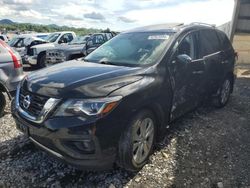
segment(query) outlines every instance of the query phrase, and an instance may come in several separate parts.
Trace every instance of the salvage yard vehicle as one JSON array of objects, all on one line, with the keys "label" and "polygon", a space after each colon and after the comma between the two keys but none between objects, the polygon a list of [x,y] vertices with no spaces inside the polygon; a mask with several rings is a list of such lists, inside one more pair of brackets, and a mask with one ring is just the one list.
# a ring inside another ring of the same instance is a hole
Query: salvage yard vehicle
[{"label": "salvage yard vehicle", "polygon": [[21,58],[18,53],[12,50],[6,43],[1,40],[0,41],[0,117],[3,115],[5,106],[6,104],[6,100],[4,94],[6,92],[10,99],[15,93],[18,84],[24,77],[22,66]]},{"label": "salvage yard vehicle", "polygon": [[54,64],[59,63],[66,61],[71,60],[85,56],[90,53],[103,44],[115,36],[115,34],[110,32],[111,33],[97,33],[85,36],[84,38],[72,41],[69,45],[67,45],[61,46],[55,49],[49,50],[46,51],[46,61],[45,66],[49,66]]},{"label": "salvage yard vehicle", "polygon": [[214,104],[218,107],[226,106],[232,92],[235,78],[234,74],[235,54],[233,47],[225,34],[211,26],[202,24],[191,24],[180,26],[156,25],[139,28],[122,33],[105,43],[83,59],[74,60],[46,68],[30,75],[19,85],[15,100],[12,105],[12,113],[18,129],[22,131],[38,146],[54,156],[82,169],[104,169],[109,168],[116,164],[130,171],[137,171],[145,165],[156,144],[164,137],[169,124],[184,114],[195,108],[207,97],[211,97]]},{"label": "salvage yard vehicle", "polygon": [[8,41],[8,37],[6,35],[2,35],[1,33],[0,37],[0,41],[1,40],[7,43]]},{"label": "salvage yard vehicle", "polygon": [[30,38],[26,38],[24,41],[25,49],[21,52],[18,53],[21,55],[23,62],[24,63],[28,63],[27,55],[30,51],[32,46],[36,46],[35,45],[47,43],[47,41],[41,38],[35,37],[28,37]]},{"label": "salvage yard vehicle", "polygon": [[22,59],[23,63],[25,62],[25,56],[27,51],[26,48],[28,46],[33,42],[33,43],[40,44],[45,43],[45,40],[41,39],[49,34],[46,33],[34,33],[30,34],[22,34],[15,37],[7,43],[19,53]]},{"label": "salvage yard vehicle", "polygon": [[55,64],[70,60],[83,57],[84,53],[83,55],[82,50],[84,45],[85,47],[86,41],[91,37],[89,35],[78,37],[77,38],[73,40],[67,45],[60,46],[54,49],[48,50],[46,52],[46,61],[44,65],[45,66],[47,67],[52,65]]},{"label": "salvage yard vehicle", "polygon": [[89,54],[99,47],[100,46],[112,38],[116,35],[114,32],[110,32],[108,33],[99,33],[93,34],[89,40],[87,42],[83,49],[83,53],[85,57],[87,55]]},{"label": "salvage yard vehicle", "polygon": [[74,39],[76,38],[76,34],[74,32],[68,31],[65,31],[61,32],[56,32],[49,35],[46,39],[47,43],[38,45],[32,46],[27,54],[27,58],[26,58],[28,62],[31,66],[34,66],[42,68],[46,66],[46,51],[48,50],[57,48],[59,45],[66,44],[70,42]]}]

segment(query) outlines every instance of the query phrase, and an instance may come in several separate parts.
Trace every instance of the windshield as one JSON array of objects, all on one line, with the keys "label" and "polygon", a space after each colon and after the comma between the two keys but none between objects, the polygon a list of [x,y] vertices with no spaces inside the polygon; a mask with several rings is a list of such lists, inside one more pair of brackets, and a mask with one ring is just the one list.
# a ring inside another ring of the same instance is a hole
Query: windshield
[{"label": "windshield", "polygon": [[51,43],[55,42],[60,35],[60,33],[53,33],[49,35],[48,35],[46,39],[44,39],[48,42],[52,42]]},{"label": "windshield", "polygon": [[69,44],[82,44],[86,43],[87,39],[88,41],[89,36],[78,36],[78,37],[72,40]]},{"label": "windshield", "polygon": [[11,46],[12,47],[16,46],[14,45],[22,38],[16,37],[12,39],[7,43]]},{"label": "windshield", "polygon": [[162,54],[169,40],[172,33],[161,33],[157,32],[153,33],[152,32],[148,33],[130,33],[120,34],[98,48],[86,57],[85,60],[87,61],[120,65],[118,64],[135,65],[140,65],[147,64],[156,63],[159,58]]}]

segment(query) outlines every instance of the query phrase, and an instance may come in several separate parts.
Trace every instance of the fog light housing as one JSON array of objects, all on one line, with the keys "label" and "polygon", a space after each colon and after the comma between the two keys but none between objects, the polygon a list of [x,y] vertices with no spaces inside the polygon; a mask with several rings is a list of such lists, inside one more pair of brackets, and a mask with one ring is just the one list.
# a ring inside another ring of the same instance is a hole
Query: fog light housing
[{"label": "fog light housing", "polygon": [[76,141],[68,141],[64,142],[64,145],[67,146],[67,147],[72,149],[78,153],[83,154],[91,154],[95,153],[95,145],[93,141],[94,140],[80,140]]},{"label": "fog light housing", "polygon": [[89,140],[85,140],[83,141],[79,141],[73,142],[74,144],[77,148],[78,149],[84,152],[93,153],[94,151],[94,145],[93,141]]}]

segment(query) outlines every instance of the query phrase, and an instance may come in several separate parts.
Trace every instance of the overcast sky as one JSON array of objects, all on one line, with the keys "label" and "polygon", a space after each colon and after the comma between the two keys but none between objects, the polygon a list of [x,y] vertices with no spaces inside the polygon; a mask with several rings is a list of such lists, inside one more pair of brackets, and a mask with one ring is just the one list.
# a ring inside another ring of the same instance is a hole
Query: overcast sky
[{"label": "overcast sky", "polygon": [[139,26],[162,23],[179,23],[202,22],[219,25],[231,20],[234,4],[234,0],[0,0],[0,19],[8,18],[18,22],[45,24],[53,24],[71,26],[77,27],[98,28],[104,29],[108,27],[114,30],[124,30]]}]

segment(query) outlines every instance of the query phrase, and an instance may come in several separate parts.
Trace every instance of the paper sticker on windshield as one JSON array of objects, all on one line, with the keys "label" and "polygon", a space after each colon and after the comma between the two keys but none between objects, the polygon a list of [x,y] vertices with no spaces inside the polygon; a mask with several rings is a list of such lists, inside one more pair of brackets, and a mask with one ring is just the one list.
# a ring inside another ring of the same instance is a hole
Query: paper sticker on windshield
[{"label": "paper sticker on windshield", "polygon": [[153,36],[149,36],[148,39],[151,40],[165,40],[169,39],[169,35],[151,35]]}]

